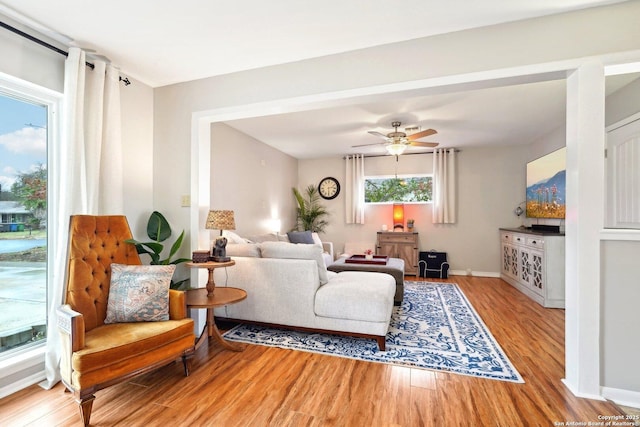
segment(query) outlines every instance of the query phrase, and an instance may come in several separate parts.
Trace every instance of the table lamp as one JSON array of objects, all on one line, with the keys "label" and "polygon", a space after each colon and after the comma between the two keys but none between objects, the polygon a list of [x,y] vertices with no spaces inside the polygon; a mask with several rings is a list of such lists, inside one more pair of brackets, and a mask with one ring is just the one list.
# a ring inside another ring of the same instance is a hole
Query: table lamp
[{"label": "table lamp", "polygon": [[402,204],[394,204],[393,207],[393,215],[394,231],[401,230],[399,231],[404,231],[404,205]]},{"label": "table lamp", "polygon": [[226,256],[226,251],[227,239],[222,236],[224,230],[235,230],[234,212],[230,210],[210,210],[206,221],[205,228],[208,229],[215,229],[220,230],[220,234],[216,239],[211,252],[211,260],[218,262],[229,262],[231,258]]}]

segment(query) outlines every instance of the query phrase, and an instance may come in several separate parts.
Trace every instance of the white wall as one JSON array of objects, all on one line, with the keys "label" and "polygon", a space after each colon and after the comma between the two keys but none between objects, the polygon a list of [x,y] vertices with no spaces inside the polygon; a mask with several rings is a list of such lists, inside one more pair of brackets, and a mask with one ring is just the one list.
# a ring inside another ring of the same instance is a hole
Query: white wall
[{"label": "white wall", "polygon": [[[629,368],[635,366],[640,349],[640,330],[636,313],[640,299],[640,286],[638,286],[638,261],[640,257],[640,241],[625,241],[605,240],[601,242],[601,322],[602,334],[601,383],[607,390],[607,397],[626,401],[640,407],[640,370]],[[640,112],[640,78],[607,97],[605,119],[608,126],[621,120]]]},{"label": "white wall", "polygon": [[212,124],[211,135],[211,209],[224,209],[233,210],[236,226],[236,233],[244,237],[273,232],[271,220],[280,219],[282,225],[280,232],[286,232],[295,225],[295,202],[292,189],[297,183],[298,160],[267,145],[222,123]]},{"label": "white wall", "polygon": [[[636,400],[640,395],[640,370],[631,367],[635,366],[640,352],[640,330],[638,326],[638,304],[640,300],[640,286],[638,286],[638,261],[640,257],[640,242],[634,241],[603,241],[602,245],[601,272],[602,278],[601,301],[602,355],[602,385],[612,389],[633,391],[637,393]],[[640,404],[637,400],[636,405]]]},{"label": "white wall", "polygon": [[[405,204],[405,219],[415,218],[415,231],[419,232],[419,250],[424,251],[434,249],[447,252],[451,269],[466,272],[469,268],[475,275],[499,275],[500,266],[499,237],[498,228],[503,227],[518,227],[521,220],[512,212],[524,196],[522,189],[525,181],[524,163],[527,147],[523,146],[464,149],[457,154],[458,186],[457,190],[458,220],[456,224],[432,224],[432,204]],[[299,160],[299,187],[303,188],[310,184],[317,185],[324,176],[336,177],[343,187],[337,199],[323,202],[331,213],[330,224],[323,239],[334,242],[335,250],[339,253],[344,249],[344,242],[367,243],[373,248],[377,234],[383,223],[392,228],[392,205],[367,205],[365,211],[365,225],[345,224],[345,191],[344,187],[345,171],[344,159],[339,158]],[[423,173],[432,174],[432,154],[399,156],[397,167],[398,175]],[[365,175],[396,175],[396,159],[391,156],[365,158]]]},{"label": "white wall", "polygon": [[153,89],[134,79],[129,78],[132,84],[128,86],[121,85],[121,129],[123,149],[124,197],[124,213],[127,217],[133,234],[138,238],[147,240],[146,231],[147,220],[154,208],[153,193]]},{"label": "white wall", "polygon": [[[64,62],[66,57],[28,40],[5,29],[0,29],[0,71],[7,74],[49,89],[62,93],[64,85]],[[25,27],[16,23],[10,19],[0,14],[0,20],[22,31],[29,32]],[[43,40],[55,44],[52,40],[47,40],[44,36],[38,35]]]}]

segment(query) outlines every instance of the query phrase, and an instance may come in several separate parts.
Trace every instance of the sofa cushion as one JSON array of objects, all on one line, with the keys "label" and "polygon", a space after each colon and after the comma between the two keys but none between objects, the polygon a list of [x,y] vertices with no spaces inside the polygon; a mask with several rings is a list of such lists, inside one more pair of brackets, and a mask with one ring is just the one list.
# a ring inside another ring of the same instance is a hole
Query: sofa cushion
[{"label": "sofa cushion", "polygon": [[228,244],[226,247],[226,255],[232,257],[230,256],[241,257],[261,257],[260,246],[255,243],[246,243],[242,244]]},{"label": "sofa cushion", "polygon": [[246,239],[231,231],[225,230],[223,230],[223,237],[226,237],[229,243],[237,244],[241,244],[248,243],[250,242]]},{"label": "sofa cushion", "polygon": [[311,231],[292,231],[287,233],[290,242],[296,244],[315,244]]},{"label": "sofa cushion", "polygon": [[320,282],[323,285],[327,283],[328,279],[326,267],[321,248],[314,244],[295,244],[284,242],[264,242],[260,244],[262,256],[264,258],[304,259],[315,260],[317,264]]},{"label": "sofa cushion", "polygon": [[112,263],[111,268],[111,274],[108,303],[105,323],[163,321],[169,319],[169,287],[176,265],[126,265]]},{"label": "sofa cushion", "polygon": [[265,234],[250,236],[248,238],[249,243],[260,243],[269,241],[276,242],[289,242],[288,236],[286,234],[272,233],[267,233]]},{"label": "sofa cushion", "polygon": [[342,272],[337,274],[326,284],[317,290],[314,309],[316,315],[324,317],[352,320],[378,322],[384,322],[389,320],[393,308],[396,286],[394,278],[388,274],[369,272]]}]

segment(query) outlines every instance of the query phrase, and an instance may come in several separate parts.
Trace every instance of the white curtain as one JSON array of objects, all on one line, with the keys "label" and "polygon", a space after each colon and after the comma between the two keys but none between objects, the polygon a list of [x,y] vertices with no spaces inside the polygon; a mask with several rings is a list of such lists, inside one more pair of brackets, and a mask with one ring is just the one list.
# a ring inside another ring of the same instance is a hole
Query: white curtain
[{"label": "white curtain", "polygon": [[345,199],[346,221],[347,224],[364,224],[364,155],[360,154],[345,157],[346,167]]},{"label": "white curtain", "polygon": [[455,156],[456,149],[451,149],[435,149],[433,155],[433,208],[432,223],[456,223],[456,179]]},{"label": "white curtain", "polygon": [[49,305],[48,309],[47,346],[45,361],[46,379],[39,385],[49,389],[59,381],[60,341],[56,325],[57,321],[56,308],[64,302],[67,244],[69,217],[74,214],[97,214],[122,213],[123,202],[122,149],[120,134],[120,102],[118,70],[102,61],[95,61],[93,71],[87,67],[84,51],[78,48],[71,48],[65,66],[64,96],[62,109],[60,145],[54,148],[53,159],[55,170],[49,187],[55,201],[50,214],[49,230],[53,253],[51,269],[52,273],[48,286]]}]

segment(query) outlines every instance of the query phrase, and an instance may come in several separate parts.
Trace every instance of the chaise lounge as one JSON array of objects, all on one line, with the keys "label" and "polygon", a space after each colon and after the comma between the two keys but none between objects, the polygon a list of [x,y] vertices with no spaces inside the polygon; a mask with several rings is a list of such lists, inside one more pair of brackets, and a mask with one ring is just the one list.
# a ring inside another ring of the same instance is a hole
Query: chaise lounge
[{"label": "chaise lounge", "polygon": [[227,253],[235,262],[234,266],[215,270],[214,277],[217,286],[237,287],[246,290],[248,295],[243,302],[215,309],[215,317],[236,321],[255,323],[301,330],[308,330],[375,339],[380,350],[385,351],[385,340],[392,312],[396,287],[395,279],[387,274],[368,272],[350,272],[336,273],[327,271],[322,255],[322,247],[310,244],[295,244],[283,242],[265,242],[258,244],[233,244],[227,246]]}]

